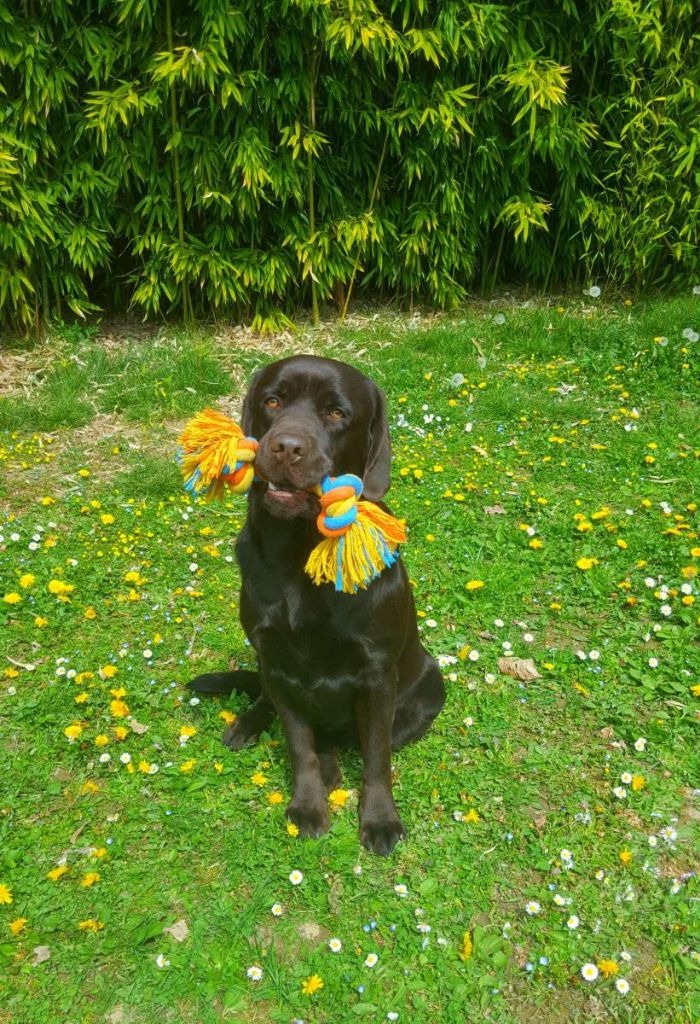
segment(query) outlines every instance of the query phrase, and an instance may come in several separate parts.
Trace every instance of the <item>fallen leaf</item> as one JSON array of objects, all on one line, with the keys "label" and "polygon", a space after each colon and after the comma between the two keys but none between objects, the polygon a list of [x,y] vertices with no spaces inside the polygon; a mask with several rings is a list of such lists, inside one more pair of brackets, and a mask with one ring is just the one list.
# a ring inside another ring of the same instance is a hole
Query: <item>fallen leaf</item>
[{"label": "fallen leaf", "polygon": [[50,947],[41,945],[33,948],[34,958],[31,965],[35,966],[51,959]]},{"label": "fallen leaf", "polygon": [[140,723],[134,718],[129,718],[129,725],[132,731],[133,732],[138,735],[142,735],[147,732],[149,727]]},{"label": "fallen leaf", "polygon": [[522,681],[527,681],[540,678],[540,675],[534,663],[533,659],[523,659],[515,657],[509,658],[502,657],[498,659],[498,668],[500,672]]},{"label": "fallen leaf", "polygon": [[608,740],[613,738],[614,734],[614,730],[612,726],[607,726],[600,730],[599,734],[601,738]]},{"label": "fallen leaf", "polygon": [[472,445],[471,448],[478,454],[484,458],[489,458],[488,452],[482,447],[478,445]]},{"label": "fallen leaf", "polygon": [[170,926],[163,929],[164,933],[170,934],[177,942],[183,942],[189,935],[189,927],[184,919],[180,919]]},{"label": "fallen leaf", "polygon": [[501,505],[497,504],[496,505],[484,507],[484,513],[487,515],[501,515],[505,514],[505,510]]},{"label": "fallen leaf", "polygon": [[478,631],[477,635],[482,639],[487,640],[492,640],[496,638],[494,634],[493,634],[487,630]]},{"label": "fallen leaf", "polygon": [[126,1019],[124,1009],[122,1005],[118,1003],[111,1012],[105,1014],[105,1021],[109,1024],[124,1024]]}]

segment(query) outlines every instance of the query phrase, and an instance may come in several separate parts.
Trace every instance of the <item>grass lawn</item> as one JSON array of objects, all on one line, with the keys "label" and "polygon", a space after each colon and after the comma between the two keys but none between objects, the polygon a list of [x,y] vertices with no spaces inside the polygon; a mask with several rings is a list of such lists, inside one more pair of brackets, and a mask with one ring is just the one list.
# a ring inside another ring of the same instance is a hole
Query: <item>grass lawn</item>
[{"label": "grass lawn", "polygon": [[[686,1022],[700,1015],[700,904],[698,878],[700,656],[699,405],[699,300],[690,297],[638,305],[478,306],[455,318],[377,318],[258,343],[243,332],[179,331],[103,337],[66,327],[41,347],[6,351],[0,383],[0,615],[0,1024],[283,1022],[455,1022]],[[448,703],[427,738],[395,756],[395,795],[410,836],[387,861],[371,857],[357,843],[358,755],[343,756],[344,786],[329,835],[305,842],[288,833],[289,764],[279,728],[242,753],[232,754],[219,743],[226,719],[246,706],[244,697],[222,703],[192,700],[182,684],[198,672],[252,661],[238,622],[234,542],[245,512],[245,501],[192,506],[171,459],[182,419],[213,401],[236,412],[248,374],[278,354],[312,350],[346,360],[374,376],[388,394],[394,449],[392,509],[409,520],[410,536],[404,551],[426,645],[444,663]],[[506,654],[533,661],[540,677],[523,681],[503,671]],[[314,974],[324,982],[313,995],[301,988]]]}]

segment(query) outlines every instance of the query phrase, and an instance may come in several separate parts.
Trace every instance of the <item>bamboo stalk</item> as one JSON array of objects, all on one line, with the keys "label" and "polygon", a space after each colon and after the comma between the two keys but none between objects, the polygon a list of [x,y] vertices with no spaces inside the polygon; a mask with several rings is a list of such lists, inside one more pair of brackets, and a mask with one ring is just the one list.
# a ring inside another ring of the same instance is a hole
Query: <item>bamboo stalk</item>
[{"label": "bamboo stalk", "polygon": [[[177,145],[173,144],[172,151],[174,185],[178,226],[178,237],[180,244],[184,245],[185,232],[184,227],[184,207],[181,183],[181,176],[179,154]],[[169,85],[170,101],[170,116],[173,141],[179,130],[176,89],[175,83],[171,81]],[[166,33],[168,49],[172,52],[174,48],[171,0],[166,0],[165,10],[166,22]],[[187,283],[184,279],[181,285],[183,317],[187,322],[192,319],[192,308]]]},{"label": "bamboo stalk", "polygon": [[[315,233],[315,209],[313,156],[310,147],[307,153],[308,197],[308,213],[310,233],[312,237]],[[309,119],[312,132],[316,127],[316,99],[315,92],[316,76],[318,68],[318,58],[315,52],[311,56],[309,71]],[[312,319],[315,326],[320,322],[317,284],[312,265],[311,274]]]}]

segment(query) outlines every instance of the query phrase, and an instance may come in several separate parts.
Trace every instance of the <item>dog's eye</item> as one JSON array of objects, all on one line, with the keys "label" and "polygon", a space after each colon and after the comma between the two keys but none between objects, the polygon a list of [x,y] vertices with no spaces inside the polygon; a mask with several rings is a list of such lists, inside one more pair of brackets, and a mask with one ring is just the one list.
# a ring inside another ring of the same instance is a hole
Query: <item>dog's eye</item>
[{"label": "dog's eye", "polygon": [[278,409],[281,404],[279,399],[274,396],[270,396],[265,400],[265,404],[267,408],[274,409]]},{"label": "dog's eye", "polygon": [[342,409],[338,408],[333,408],[328,411],[327,414],[329,418],[337,421],[345,418],[345,415]]}]

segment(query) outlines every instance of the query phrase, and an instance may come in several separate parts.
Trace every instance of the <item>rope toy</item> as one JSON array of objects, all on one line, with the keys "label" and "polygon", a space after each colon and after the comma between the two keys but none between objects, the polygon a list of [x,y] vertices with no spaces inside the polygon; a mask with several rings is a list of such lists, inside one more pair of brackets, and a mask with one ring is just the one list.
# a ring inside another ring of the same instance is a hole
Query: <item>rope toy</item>
[{"label": "rope toy", "polygon": [[[319,497],[321,508],[316,524],[322,539],[312,551],[305,566],[305,571],[315,585],[332,582],[336,591],[351,594],[363,589],[385,569],[393,565],[398,557],[398,545],[406,540],[404,524],[372,502],[361,499],[363,484],[360,478],[351,473],[335,477],[327,476],[310,491]],[[236,494],[246,494],[256,478],[254,464],[258,442],[245,436],[239,426],[218,410],[206,409],[194,416],[186,425],[179,439],[177,457],[183,476],[185,489],[195,496],[209,500],[223,498],[227,486]]]}]

